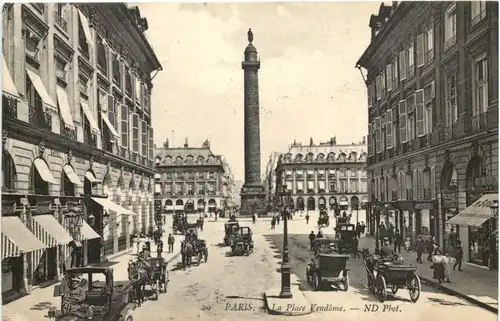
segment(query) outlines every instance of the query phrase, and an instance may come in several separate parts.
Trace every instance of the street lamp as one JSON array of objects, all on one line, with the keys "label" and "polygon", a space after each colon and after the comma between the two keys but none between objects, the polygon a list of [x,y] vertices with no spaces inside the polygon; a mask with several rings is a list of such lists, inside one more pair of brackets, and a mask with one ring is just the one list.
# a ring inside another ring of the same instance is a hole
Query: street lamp
[{"label": "street lamp", "polygon": [[290,203],[290,199],[291,191],[287,191],[287,185],[283,185],[282,193],[280,193],[281,199],[282,210],[282,214],[284,222],[283,245],[283,255],[281,267],[281,291],[279,295],[280,298],[292,298],[293,296],[291,292],[291,282],[290,278],[291,270],[291,266],[289,262],[288,249],[288,230],[287,226],[288,216],[288,207]]},{"label": "street lamp", "polygon": [[378,254],[380,249],[379,239],[380,239],[379,231],[380,219],[380,203],[377,198],[373,203],[373,211],[375,215],[375,254]]}]

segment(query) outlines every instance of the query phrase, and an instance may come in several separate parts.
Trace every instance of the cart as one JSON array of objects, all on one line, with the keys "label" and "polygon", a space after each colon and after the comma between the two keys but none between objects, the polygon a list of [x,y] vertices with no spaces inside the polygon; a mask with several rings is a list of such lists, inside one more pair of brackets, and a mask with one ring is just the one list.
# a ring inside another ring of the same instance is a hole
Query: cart
[{"label": "cart", "polygon": [[338,249],[339,253],[350,253],[351,251],[353,240],[356,235],[355,225],[351,224],[340,224],[335,227],[336,235],[336,236],[340,241],[338,245]]},{"label": "cart", "polygon": [[319,253],[332,251],[331,250],[332,248],[335,249],[337,248],[337,244],[339,243],[339,240],[331,239],[325,237],[321,237],[313,240],[313,251],[315,255]]},{"label": "cart", "polygon": [[231,245],[233,238],[234,230],[239,227],[239,223],[236,221],[231,222],[225,223],[225,234],[223,242],[224,246],[228,246]]},{"label": "cart", "polygon": [[342,284],[344,292],[348,290],[349,286],[348,268],[345,267],[350,255],[345,255],[334,253],[319,253],[313,257],[306,267],[306,275],[308,283],[311,284],[314,291],[319,291],[325,284],[330,286],[334,284]]},{"label": "cart", "polygon": [[248,255],[253,251],[254,245],[252,237],[252,232],[250,227],[237,227],[234,231],[234,239],[231,245],[231,253],[234,255]]}]

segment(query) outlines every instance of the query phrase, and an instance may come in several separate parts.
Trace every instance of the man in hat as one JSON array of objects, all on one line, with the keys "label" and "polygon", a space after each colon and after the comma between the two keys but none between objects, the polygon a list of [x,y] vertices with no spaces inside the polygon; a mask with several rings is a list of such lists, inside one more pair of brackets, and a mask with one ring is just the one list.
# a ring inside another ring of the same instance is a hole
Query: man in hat
[{"label": "man in hat", "polygon": [[390,245],[389,239],[388,237],[384,237],[383,241],[383,245],[380,251],[380,256],[383,258],[391,258],[394,256],[394,252],[391,246]]}]

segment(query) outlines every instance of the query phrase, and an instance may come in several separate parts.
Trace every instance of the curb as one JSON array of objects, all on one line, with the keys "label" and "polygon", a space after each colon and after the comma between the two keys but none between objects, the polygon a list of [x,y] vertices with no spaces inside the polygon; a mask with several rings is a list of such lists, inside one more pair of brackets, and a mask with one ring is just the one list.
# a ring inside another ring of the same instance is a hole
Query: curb
[{"label": "curb", "polygon": [[[274,315],[295,316],[300,316],[312,314],[311,306],[309,302],[305,296],[301,293],[300,293],[308,304],[306,306],[305,311],[295,311],[279,310],[271,309],[269,306],[269,302],[268,295],[265,291],[264,293],[264,297],[265,307],[268,313],[269,314]],[[297,295],[297,293],[294,294]]]},{"label": "curb", "polygon": [[424,276],[418,275],[421,280],[426,284],[433,287],[437,288],[448,294],[456,296],[470,302],[494,313],[498,314],[498,308],[496,308],[486,303],[480,301],[469,296],[463,294],[455,290],[449,288],[440,284],[429,278]]}]

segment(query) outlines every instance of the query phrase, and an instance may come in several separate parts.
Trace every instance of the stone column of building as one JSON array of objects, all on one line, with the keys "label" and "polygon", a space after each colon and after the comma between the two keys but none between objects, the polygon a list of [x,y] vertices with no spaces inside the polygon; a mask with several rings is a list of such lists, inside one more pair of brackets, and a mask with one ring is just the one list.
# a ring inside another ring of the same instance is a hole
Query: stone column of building
[{"label": "stone column of building", "polygon": [[251,215],[253,210],[260,214],[266,214],[265,195],[265,191],[261,182],[260,167],[260,130],[258,72],[260,68],[260,62],[256,48],[253,44],[253,34],[250,28],[248,32],[248,39],[249,43],[244,52],[245,59],[242,63],[242,68],[244,71],[244,122],[245,168],[245,182],[241,191],[241,215]]},{"label": "stone column of building", "polygon": [[296,182],[296,170],[293,170],[293,185],[291,189],[292,189],[292,193],[295,194],[297,193]]}]

